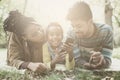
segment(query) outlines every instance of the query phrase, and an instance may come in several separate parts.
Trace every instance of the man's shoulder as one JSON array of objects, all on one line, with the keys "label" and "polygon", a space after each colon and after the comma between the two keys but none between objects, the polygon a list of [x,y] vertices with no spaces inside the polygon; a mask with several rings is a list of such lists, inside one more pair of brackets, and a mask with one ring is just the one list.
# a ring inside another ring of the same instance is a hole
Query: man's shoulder
[{"label": "man's shoulder", "polygon": [[110,32],[108,31],[112,32],[113,30],[112,26],[111,26],[107,24],[103,24],[95,23],[95,24],[99,31],[106,31]]}]

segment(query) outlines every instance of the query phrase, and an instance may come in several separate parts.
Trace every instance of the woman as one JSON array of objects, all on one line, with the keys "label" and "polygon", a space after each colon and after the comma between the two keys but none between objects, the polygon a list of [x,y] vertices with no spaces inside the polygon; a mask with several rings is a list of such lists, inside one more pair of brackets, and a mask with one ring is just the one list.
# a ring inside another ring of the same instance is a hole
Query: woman
[{"label": "woman", "polygon": [[[54,23],[49,24],[46,31],[46,36],[47,42],[48,43],[44,44],[43,49],[43,62],[47,64],[47,65],[50,69],[65,70],[73,69],[75,64],[74,62],[73,55],[72,56],[73,52],[71,49],[71,51],[67,51],[67,46],[65,47],[63,47],[62,38],[63,40],[63,30],[61,26],[62,25],[58,25],[60,24],[54,22]],[[66,50],[60,50],[63,49],[66,48]],[[63,66],[62,67],[62,68],[59,67]]]},{"label": "woman", "polygon": [[34,72],[43,72],[47,70],[47,68],[42,62],[42,46],[44,39],[44,33],[42,27],[38,24],[33,19],[29,17],[27,17],[23,15],[17,11],[11,11],[9,14],[9,15],[4,22],[4,26],[3,26],[5,31],[10,32],[9,35],[9,39],[7,55],[7,61],[8,65],[13,66],[19,69],[28,69]]}]

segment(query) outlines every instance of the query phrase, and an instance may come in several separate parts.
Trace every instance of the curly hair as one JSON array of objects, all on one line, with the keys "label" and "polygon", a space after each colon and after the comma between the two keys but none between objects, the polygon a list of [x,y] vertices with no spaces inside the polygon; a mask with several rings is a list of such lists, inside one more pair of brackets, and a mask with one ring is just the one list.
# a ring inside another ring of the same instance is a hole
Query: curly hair
[{"label": "curly hair", "polygon": [[30,17],[27,17],[21,14],[21,13],[16,10],[17,11],[12,11],[10,12],[8,17],[5,19],[3,27],[5,31],[13,32],[14,33],[18,35],[24,35],[22,34],[26,31],[25,30],[31,22],[34,22],[34,19]]}]

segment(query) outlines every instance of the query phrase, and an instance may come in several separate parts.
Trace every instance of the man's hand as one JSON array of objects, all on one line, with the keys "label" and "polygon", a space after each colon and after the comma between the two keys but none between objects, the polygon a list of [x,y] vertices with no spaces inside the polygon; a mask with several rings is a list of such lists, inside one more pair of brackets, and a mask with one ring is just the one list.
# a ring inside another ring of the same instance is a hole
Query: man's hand
[{"label": "man's hand", "polygon": [[45,64],[41,63],[32,63],[32,62],[28,64],[27,68],[34,72],[38,72],[43,73],[47,70],[47,66],[46,68]]},{"label": "man's hand", "polygon": [[92,52],[89,53],[93,53],[92,54],[90,58],[89,63],[85,63],[84,66],[89,69],[97,69],[102,68],[102,65],[103,67],[106,63],[106,62],[103,55],[102,56],[101,52],[90,51]]}]

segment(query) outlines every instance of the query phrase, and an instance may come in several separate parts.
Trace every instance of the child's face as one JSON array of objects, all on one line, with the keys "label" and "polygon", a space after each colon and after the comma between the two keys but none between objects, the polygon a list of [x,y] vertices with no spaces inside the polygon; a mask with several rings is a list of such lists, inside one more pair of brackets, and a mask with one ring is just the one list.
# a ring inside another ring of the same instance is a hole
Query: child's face
[{"label": "child's face", "polygon": [[59,47],[59,45],[61,42],[63,38],[63,33],[60,27],[58,26],[59,27],[55,26],[51,26],[50,28],[49,26],[48,33],[47,31],[48,35],[47,37],[49,44],[52,46],[50,47],[56,48],[58,45]]}]

